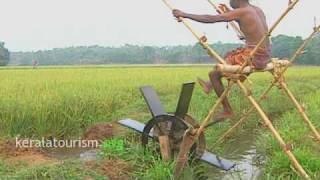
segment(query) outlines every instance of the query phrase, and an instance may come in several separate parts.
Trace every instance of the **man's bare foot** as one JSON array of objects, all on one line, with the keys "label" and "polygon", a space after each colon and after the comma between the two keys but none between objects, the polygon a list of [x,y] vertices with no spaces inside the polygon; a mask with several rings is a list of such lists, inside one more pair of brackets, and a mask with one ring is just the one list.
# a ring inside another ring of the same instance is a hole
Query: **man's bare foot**
[{"label": "man's bare foot", "polygon": [[197,80],[200,85],[205,93],[208,94],[212,91],[212,84],[209,82],[205,81],[200,78],[197,78]]},{"label": "man's bare foot", "polygon": [[227,119],[231,118],[235,115],[234,114],[233,112],[228,112],[224,111],[218,114],[218,115],[213,118],[213,122],[215,123],[220,122]]}]

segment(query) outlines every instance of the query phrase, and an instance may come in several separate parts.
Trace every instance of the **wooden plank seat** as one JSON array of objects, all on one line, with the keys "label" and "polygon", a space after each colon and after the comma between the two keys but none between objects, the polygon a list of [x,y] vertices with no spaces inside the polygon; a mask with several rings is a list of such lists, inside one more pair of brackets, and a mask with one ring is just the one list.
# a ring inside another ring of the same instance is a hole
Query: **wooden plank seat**
[{"label": "wooden plank seat", "polygon": [[[262,70],[257,70],[249,66],[248,66],[243,69],[243,73],[247,73],[260,72],[273,71],[276,66],[281,68],[282,67],[288,66],[290,63],[290,61],[288,60],[280,60],[277,58],[272,58],[271,62],[267,64],[266,68]],[[216,63],[215,68],[216,70],[225,73],[237,73],[241,70],[241,66],[239,65],[218,64],[217,64]]]}]

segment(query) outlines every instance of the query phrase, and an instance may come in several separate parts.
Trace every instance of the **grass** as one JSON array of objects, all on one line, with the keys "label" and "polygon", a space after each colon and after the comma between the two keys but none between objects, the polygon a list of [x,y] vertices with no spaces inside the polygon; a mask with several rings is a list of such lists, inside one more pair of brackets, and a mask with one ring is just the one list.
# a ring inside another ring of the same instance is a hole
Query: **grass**
[{"label": "grass", "polygon": [[[312,179],[320,179],[320,160],[319,155],[320,149],[319,144],[314,141],[315,140],[309,137],[313,135],[309,129],[304,123],[300,115],[297,111],[290,111],[286,113],[275,123],[281,134],[287,142],[292,144],[294,153],[308,174],[311,175]],[[260,137],[258,143],[262,146],[259,146],[261,151],[263,151],[267,154],[266,167],[266,175],[269,178],[274,178],[280,176],[284,179],[299,179],[299,178],[294,171],[288,171],[288,169],[292,169],[288,157],[284,156],[283,152],[273,137],[269,134],[265,134]],[[319,130],[320,122],[316,120],[319,119],[320,97],[320,92],[318,91],[304,97],[305,106],[310,118]]]},{"label": "grass", "polygon": [[17,180],[21,179],[30,180],[56,180],[60,179],[77,180],[81,180],[85,179],[89,177],[98,180],[106,180],[105,176],[102,175],[92,170],[83,169],[84,163],[80,161],[71,160],[73,161],[68,160],[61,164],[47,165],[40,165],[31,167],[27,167],[24,163],[16,164],[8,164],[0,161],[0,179],[5,180]]},{"label": "grass", "polygon": [[[175,66],[171,67],[129,67],[69,68],[21,69],[5,69],[1,68],[0,73],[1,78],[0,99],[0,137],[13,137],[17,136],[37,138],[44,137],[53,137],[65,139],[79,137],[88,126],[98,122],[114,122],[120,119],[129,118],[145,121],[149,119],[150,115],[139,91],[139,87],[146,85],[152,85],[158,93],[163,104],[168,112],[174,112],[182,83],[195,80],[197,76],[207,78],[207,74],[211,68],[203,66],[188,66],[184,67]],[[271,91],[268,101],[260,103],[272,117],[281,116],[279,120],[275,121],[277,128],[286,139],[294,140],[295,152],[312,177],[319,177],[319,146],[301,134],[308,134],[308,131],[292,110],[293,106],[289,102],[287,98],[276,89]],[[287,75],[287,80],[290,88],[305,105],[312,120],[318,119],[319,100],[320,72],[318,67],[304,67],[302,68],[292,68]],[[280,175],[286,178],[297,178],[295,174],[290,167],[288,161],[268,131],[262,130],[258,142],[261,151],[267,155],[265,177],[271,179]],[[173,168],[171,163],[163,163],[152,154],[143,159],[142,150],[137,147],[130,145],[131,150],[127,149],[130,154],[123,157],[125,159],[129,158],[136,171],[132,176],[141,179],[152,179],[151,177],[163,177],[158,174],[163,170],[167,172]],[[207,97],[197,85],[194,93],[189,113],[199,121],[204,118],[216,97],[212,95]],[[206,132],[208,148],[213,149],[219,154],[224,155],[225,150],[223,145],[218,147],[213,145],[219,136],[239,118],[220,124]],[[271,79],[268,73],[254,74],[250,79],[254,82],[253,87],[253,92],[256,97],[262,92]],[[236,112],[240,113],[250,105],[241,94],[239,89],[235,88],[232,92],[230,99]],[[244,124],[241,130],[250,130],[259,128],[259,119],[256,113],[250,117],[249,123]],[[11,174],[6,170],[14,168],[0,165],[0,173]],[[28,172],[45,172],[40,166]],[[169,173],[164,173],[167,179],[171,177]],[[60,170],[62,178],[64,172],[69,170]],[[69,172],[78,172],[71,168]],[[319,122],[314,121],[319,129]]]}]

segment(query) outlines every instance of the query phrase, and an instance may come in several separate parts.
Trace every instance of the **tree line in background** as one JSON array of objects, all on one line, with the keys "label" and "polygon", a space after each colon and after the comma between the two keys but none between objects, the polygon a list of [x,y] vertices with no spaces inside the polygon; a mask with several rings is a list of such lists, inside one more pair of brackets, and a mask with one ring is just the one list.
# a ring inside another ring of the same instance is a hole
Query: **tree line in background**
[{"label": "tree line in background", "polygon": [[[31,52],[12,52],[10,58],[10,65],[31,65],[35,60],[41,65],[74,65],[97,64],[157,64],[200,63],[211,63],[213,62],[203,49],[198,43],[194,45],[166,46],[163,47],[149,46],[125,45],[120,47],[82,46],[78,47],[60,48],[50,50]],[[273,57],[286,58],[290,58],[303,41],[302,37],[294,37],[283,35],[279,35],[272,38],[273,47],[272,48]],[[320,65],[320,38],[316,37],[306,49],[306,53],[301,56],[297,64],[310,65]],[[231,50],[241,46],[241,44],[225,43],[220,42],[211,45],[219,54],[224,55]]]},{"label": "tree line in background", "polygon": [[5,48],[5,44],[4,42],[0,42],[0,66],[4,66],[8,64],[10,59],[10,55],[9,50]]}]

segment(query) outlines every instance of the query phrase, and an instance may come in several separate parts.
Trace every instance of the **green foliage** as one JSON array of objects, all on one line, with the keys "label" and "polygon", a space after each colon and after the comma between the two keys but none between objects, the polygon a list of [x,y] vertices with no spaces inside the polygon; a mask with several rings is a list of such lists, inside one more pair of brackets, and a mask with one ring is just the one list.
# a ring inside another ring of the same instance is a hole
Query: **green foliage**
[{"label": "green foliage", "polygon": [[[66,138],[79,137],[87,127],[95,123],[105,121],[114,121],[124,117],[128,117],[144,121],[149,119],[150,115],[142,97],[139,91],[139,87],[146,85],[153,85],[160,95],[162,101],[168,111],[174,111],[176,107],[177,99],[180,92],[181,83],[194,80],[197,75],[206,79],[211,68],[209,67],[169,67],[165,68],[159,67],[154,68],[140,67],[133,68],[106,68],[56,69],[42,69],[32,70],[26,69],[10,70],[2,69],[0,72],[1,77],[0,82],[3,86],[0,90],[0,125],[0,135],[11,136],[21,135],[23,137],[47,137]],[[304,94],[317,89],[318,87],[318,77],[320,72],[318,68],[295,68],[288,72],[288,77],[291,87],[296,87],[294,92],[300,92]],[[199,86],[197,86],[194,93],[190,109],[190,113],[197,119],[203,119],[216,97],[212,96],[209,97],[203,94]],[[270,113],[277,112],[288,109],[288,102],[281,105],[281,109],[275,105],[281,97],[284,103],[287,100],[275,92],[270,97],[274,97],[272,102],[269,101],[263,105],[268,107]],[[269,78],[264,74],[257,74],[250,77],[255,83],[255,93],[258,94],[264,91],[265,83],[269,83]],[[243,100],[242,96],[237,95],[236,88],[230,98],[236,111],[247,107],[247,102]],[[223,129],[222,127],[220,131],[208,131],[209,137],[217,137]],[[229,124],[225,123],[221,126],[227,128]]]},{"label": "green foliage", "polygon": [[274,56],[274,57],[285,58],[290,58],[293,54],[299,47],[303,42],[303,39],[300,37],[294,37],[283,35],[279,35],[277,36],[272,38],[272,52]]},{"label": "green foliage", "polygon": [[161,158],[158,151],[156,150],[156,146],[153,144],[150,145],[149,148],[145,149],[140,145],[136,145],[132,143],[129,143],[129,146],[126,152],[126,155],[122,158],[126,161],[136,166],[136,170],[133,176],[138,179],[145,180],[158,180],[169,179],[167,180],[173,179],[174,164],[175,164],[173,161],[169,162],[164,162]]},{"label": "green foliage", "polygon": [[320,50],[319,52],[320,46],[320,37],[319,35],[314,39],[313,39],[309,46],[308,46],[306,54],[305,54],[301,57],[301,61],[297,63],[304,64],[311,64],[320,65],[319,56],[320,58]]},{"label": "green foliage", "polygon": [[158,160],[154,160],[146,170],[147,171],[137,173],[137,178],[143,180],[173,180],[173,176],[174,164],[173,162],[165,162],[160,159],[156,159]]},{"label": "green foliage", "polygon": [[[3,86],[0,90],[0,135],[35,137],[49,136],[66,138],[79,137],[88,126],[97,122],[103,121],[113,122],[125,117],[145,121],[150,119],[150,114],[139,91],[139,87],[145,85],[152,85],[157,91],[167,111],[171,112],[175,110],[178,97],[181,87],[181,83],[194,80],[196,76],[207,78],[208,71],[212,69],[211,67],[177,67],[145,67],[121,68],[117,67],[95,68],[53,68],[33,70],[29,69],[0,69],[0,81]],[[146,151],[139,145],[117,139],[105,141],[103,148],[107,157],[120,158],[134,167],[133,178],[140,179],[155,179],[159,176],[165,179],[171,179],[173,170],[171,166],[173,162],[167,163],[162,162],[156,149],[153,145]],[[319,165],[319,146],[314,145],[309,138],[300,139],[301,135],[308,135],[302,121],[297,119],[297,114],[287,113],[280,121],[276,121],[277,128],[281,129],[281,134],[295,142],[294,146],[299,148],[295,152],[307,170],[315,177],[319,176],[317,169]],[[303,68],[293,68],[288,71],[286,78],[293,92],[301,98],[312,92],[316,91],[320,88],[319,80],[320,72],[318,67],[307,67]],[[71,178],[78,173],[81,178],[90,172],[82,172],[81,166],[59,167],[36,168],[21,170],[0,164],[0,175],[19,173],[20,179],[43,177],[45,173],[57,179]],[[285,156],[279,148],[278,144],[270,135],[264,131],[263,142],[266,154],[269,158],[267,160],[266,176],[274,177],[281,174],[287,177],[295,177]],[[203,93],[200,87],[196,86],[190,108],[190,114],[196,119],[200,120],[204,118],[216,98],[214,95],[208,96]],[[292,110],[287,99],[275,89],[270,94],[267,101],[260,103],[271,114]],[[270,77],[263,73],[251,75],[250,79],[254,82],[253,96],[258,96],[270,81]],[[308,102],[307,109],[312,120],[317,120],[320,100],[318,93],[309,96],[303,101]],[[239,89],[235,88],[230,95],[230,100],[237,114],[250,105],[239,94]],[[207,142],[214,142],[233,122],[228,121],[206,131]],[[192,175],[185,175],[191,179],[197,176],[205,178],[207,174],[201,169],[187,169],[186,172]],[[259,120],[255,114],[250,120],[256,125]],[[207,143],[209,149],[218,148],[214,143]],[[165,169],[164,176],[159,175],[161,169]],[[223,153],[223,149],[219,146],[222,150],[216,151],[219,155]],[[299,145],[305,143],[309,146],[304,147]],[[275,166],[269,166],[277,162]]]},{"label": "green foliage", "polygon": [[102,144],[102,150],[105,157],[112,158],[110,159],[122,157],[125,153],[125,147],[124,140],[122,139],[108,139],[110,140],[105,140]]},{"label": "green foliage", "polygon": [[[282,136],[290,140],[290,143],[293,143],[293,152],[296,156],[298,160],[312,178],[313,179],[320,179],[320,153],[319,155],[320,149],[318,143],[311,139],[310,136],[312,134],[310,130],[304,122],[298,112],[295,110],[284,114],[276,124],[277,128]],[[292,167],[288,158],[283,152],[279,145],[275,139],[271,134],[262,136],[259,140],[260,145],[264,144],[264,146],[257,146],[264,151],[267,155],[266,167],[265,172],[266,170],[265,176],[269,179],[274,179],[280,177],[283,179],[300,179],[294,171],[291,171]],[[320,91],[315,92],[305,97],[303,100],[310,118],[319,130],[320,125],[319,121],[316,121],[318,118],[320,106]]]},{"label": "green foliage", "polygon": [[[80,180],[88,178],[89,179],[104,180],[107,178],[91,170],[87,170],[83,168],[83,162],[77,161],[66,161],[62,163],[51,165],[43,165],[28,167],[17,164],[13,165],[1,165],[0,161],[0,179],[20,179],[31,180],[35,179],[48,180]],[[5,167],[6,171],[3,167]]]}]

